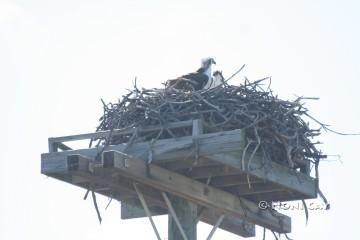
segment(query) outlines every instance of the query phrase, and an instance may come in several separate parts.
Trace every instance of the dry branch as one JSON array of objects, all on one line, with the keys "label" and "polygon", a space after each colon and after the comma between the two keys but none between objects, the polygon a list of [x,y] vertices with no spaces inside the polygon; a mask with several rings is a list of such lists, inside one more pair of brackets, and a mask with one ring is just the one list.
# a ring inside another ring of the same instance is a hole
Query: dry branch
[{"label": "dry branch", "polygon": [[326,157],[316,147],[313,139],[320,134],[320,129],[310,129],[309,124],[303,120],[302,116],[309,116],[308,111],[303,105],[302,98],[298,98],[294,101],[285,101],[277,98],[268,85],[265,91],[262,86],[266,78],[253,82],[245,81],[243,85],[237,86],[230,85],[226,83],[213,89],[196,91],[189,90],[183,91],[174,88],[160,89],[142,89],[141,91],[136,88],[116,103],[104,104],[104,113],[100,120],[100,124],[97,129],[99,131],[103,130],[138,127],[157,125],[164,126],[161,130],[150,132],[115,136],[99,140],[101,145],[126,143],[130,144],[143,141],[153,141],[164,138],[185,136],[191,134],[191,128],[167,129],[166,125],[170,123],[195,119],[203,120],[205,133],[238,129],[245,129],[249,145],[247,149],[249,153],[257,151],[264,154],[265,158],[293,168],[299,167],[298,163],[310,161],[314,164],[318,164],[320,159]]}]

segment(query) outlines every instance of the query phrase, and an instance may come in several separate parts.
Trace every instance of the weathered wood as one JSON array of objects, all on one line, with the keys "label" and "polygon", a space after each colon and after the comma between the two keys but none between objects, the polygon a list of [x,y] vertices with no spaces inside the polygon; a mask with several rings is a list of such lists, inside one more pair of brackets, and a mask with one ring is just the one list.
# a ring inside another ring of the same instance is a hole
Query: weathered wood
[{"label": "weathered wood", "polygon": [[57,152],[57,148],[55,143],[53,139],[54,138],[49,138],[48,141],[48,149],[50,153]]},{"label": "weathered wood", "polygon": [[[145,132],[161,130],[163,128],[167,128],[171,129],[174,128],[189,127],[193,124],[193,120],[187,120],[189,121],[184,121],[167,124],[156,126],[141,127],[136,129],[137,128],[134,128],[114,129],[111,134],[113,136],[122,135],[126,135],[134,133],[136,131],[141,132]],[[61,137],[51,138],[52,142],[55,143],[73,141],[83,140],[86,139],[91,139],[104,138],[108,137],[111,131],[112,130],[107,130],[109,131],[101,131],[90,133],[89,133],[74,135],[65,136]]]},{"label": "weathered wood", "polygon": [[244,184],[236,186],[223,188],[225,189],[224,190],[235,194],[239,196],[253,195],[255,194],[266,193],[275,192],[284,191],[284,188],[277,186],[273,185],[275,184],[263,183],[253,183],[251,184]]},{"label": "weathered wood", "polygon": [[274,201],[272,202],[281,201],[290,201],[297,200],[301,199],[302,196],[298,194],[287,191],[273,191],[275,192],[257,193],[259,194],[248,195],[242,196],[254,202],[267,201]]},{"label": "weathered wood", "polygon": [[[186,159],[182,159],[174,160],[170,162],[160,163],[158,165],[169,170],[175,171],[179,171],[187,169],[192,168],[194,164],[194,159],[190,158]],[[208,159],[204,157],[199,156],[196,167],[205,166],[214,166],[219,165],[219,164]]]},{"label": "weathered wood", "polygon": [[143,195],[139,189],[138,190],[137,183],[134,183],[133,185],[136,192],[142,205],[143,209],[144,209],[149,220],[150,221],[154,231],[156,235],[158,240],[162,240],[161,239],[160,235],[153,220],[152,215],[149,209],[145,199]]},{"label": "weathered wood", "polygon": [[[69,171],[68,166],[68,156],[64,154],[52,153],[54,154],[46,154],[46,158],[42,157],[41,165],[42,173],[66,182],[73,184],[72,179],[74,178],[82,178],[83,183],[85,178],[89,184],[86,184],[86,188],[95,184],[110,187],[111,189],[109,194],[104,192],[100,193],[121,201],[137,197],[132,186],[132,181],[118,175],[113,170],[96,167],[93,172],[86,170],[81,171],[79,170]],[[228,216],[223,222],[220,228],[222,229],[244,237],[251,237],[255,236],[255,228],[253,224],[233,216]],[[160,193],[156,190],[148,186],[143,188],[141,185],[139,187],[143,193],[147,202],[154,208],[150,207],[150,209],[155,209],[155,211],[152,210],[153,215],[160,214],[159,208],[154,207],[158,205],[161,209],[166,210],[166,206],[161,197]],[[211,225],[216,224],[216,220],[220,217],[221,213],[217,212],[212,208],[206,208],[201,216],[200,220]],[[89,158],[79,155],[75,155],[79,158],[86,159],[90,162]],[[78,186],[84,187],[84,184],[74,184]]]},{"label": "weathered wood", "polygon": [[[317,182],[312,178],[304,174],[267,160],[265,166],[263,157],[256,156],[252,159],[250,169],[242,169],[242,161],[241,157],[242,151],[239,147],[244,141],[241,129],[219,133],[203,134],[195,137],[191,136],[172,139],[159,140],[154,143],[152,147],[152,158],[154,163],[162,163],[166,162],[177,161],[182,158],[185,159],[194,159],[196,155],[194,144],[194,137],[198,145],[198,151],[199,159],[205,156],[213,161],[238,170],[241,173],[248,174],[282,186],[301,195],[301,198],[316,198]],[[131,146],[126,150],[128,154],[145,160],[148,156],[149,148],[149,143],[138,143]],[[93,158],[97,155],[99,149],[93,148],[88,149],[72,150],[69,151],[52,153],[51,157],[65,156],[74,154],[78,154]],[[107,146],[107,150],[123,151],[126,145]],[[221,154],[219,153],[228,153],[230,152],[238,152],[237,155]],[[249,156],[245,157],[245,166],[247,166],[249,161]],[[46,159],[50,155],[44,153],[41,158]]]},{"label": "weathered wood", "polygon": [[73,149],[64,144],[60,142],[59,142],[57,143],[56,144],[58,149],[60,149],[64,151],[72,150]]},{"label": "weathered wood", "polygon": [[191,172],[187,175],[191,176],[191,178],[198,179],[211,177],[224,176],[235,175],[241,173],[239,170],[232,168],[228,166],[220,165],[211,165],[213,166],[197,167],[193,168]]},{"label": "weathered wood", "polygon": [[[152,145],[153,153],[153,161],[162,162],[168,162],[176,160],[195,157],[194,144],[194,139],[198,140],[199,148],[199,156],[204,156],[214,154],[238,151],[241,150],[239,147],[243,140],[241,133],[241,130],[231,130],[233,131],[228,131],[216,133],[203,134],[195,136],[180,137],[176,139],[161,139],[157,141]],[[140,157],[146,157],[150,147],[148,142],[137,143],[128,147],[124,144],[121,144],[113,146],[108,146],[107,150],[123,151],[127,147],[127,153],[133,156]],[[86,148],[88,149],[68,150],[70,151],[51,153],[57,156],[66,155],[81,155],[86,156],[92,159],[96,156],[99,150],[98,148]],[[42,158],[47,158],[47,153],[42,154]]]},{"label": "weathered wood", "polygon": [[197,211],[197,205],[185,199],[180,198],[175,196],[171,197],[171,202],[166,193],[162,192],[163,197],[167,205],[169,211],[168,224],[168,240],[184,240],[182,239],[191,240],[197,240],[197,229],[196,225]]},{"label": "weathered wood", "polygon": [[[136,197],[132,197],[134,198],[129,198],[121,200],[121,219],[126,219],[141,218],[146,217],[146,214],[139,201]],[[151,206],[152,203],[151,199],[148,203],[150,212],[151,212],[152,216],[156,216],[163,215],[167,214],[167,211],[165,209],[155,206]]]},{"label": "weathered wood", "polygon": [[[222,229],[243,237],[251,237],[255,236],[255,229],[254,225],[241,219],[237,218],[233,216],[227,216],[218,227]],[[137,198],[134,197],[121,200],[121,219],[129,219],[142,217],[146,217],[146,214],[142,207]],[[149,192],[149,187],[142,186],[140,185],[139,187],[144,194],[147,202],[148,202],[150,210],[153,216],[167,214],[166,207],[162,200],[157,198],[157,196],[154,196],[154,192]],[[208,209],[204,209],[201,213],[200,220],[208,224],[212,225],[216,224],[216,221],[220,218],[222,214],[213,211]],[[158,208],[156,205],[162,206]],[[123,205],[125,201],[126,205]]]},{"label": "weathered wood", "polygon": [[249,175],[257,177],[278,185],[290,191],[296,192],[304,195],[304,197],[316,198],[317,194],[317,181],[309,176],[270,161],[264,162],[264,159],[258,156],[256,156],[251,160],[249,168],[247,167],[249,164],[249,157],[244,158],[245,164],[245,169],[243,169],[242,165],[242,159],[239,154],[229,155],[231,154],[215,154],[207,157],[211,158],[210,159],[226,166],[228,166],[238,170],[244,173],[248,173]]},{"label": "weathered wood", "polygon": [[[243,237],[254,237],[255,235],[255,229],[254,224],[250,224],[249,222],[235,216],[229,215],[221,222],[223,223],[218,227],[222,229],[236,234]],[[219,219],[223,213],[212,211],[208,211],[210,210],[205,208],[200,217],[201,221],[209,224],[213,226],[216,224],[217,219]],[[240,234],[233,231],[238,231],[242,232]]]},{"label": "weathered wood", "polygon": [[162,191],[166,191],[178,196],[207,207],[213,208],[226,213],[243,218],[251,222],[270,229],[277,232],[284,233],[290,232],[291,228],[291,222],[290,218],[282,214],[259,209],[257,205],[245,199],[242,199],[224,191],[211,187],[178,174],[166,170],[154,165],[150,165],[150,175],[148,175],[146,164],[141,160],[132,158],[128,155],[118,152],[112,151],[104,153],[104,165],[109,167],[113,166],[117,173],[126,176],[144,184],[149,185]]},{"label": "weathered wood", "polygon": [[207,238],[207,240],[211,240],[214,234],[217,229],[221,224],[225,217],[225,215],[221,215],[216,223],[213,227]]},{"label": "weathered wood", "polygon": [[[240,175],[220,176],[216,177],[212,177],[209,184],[215,187],[227,187],[240,185],[244,184],[248,184],[248,179],[245,173]],[[252,176],[249,176],[249,180],[251,184],[258,183],[263,183],[267,181],[265,181],[260,179]]]},{"label": "weathered wood", "polygon": [[[171,198],[171,203],[168,203],[169,210],[171,210],[168,219],[168,240],[181,240],[183,239],[196,240],[197,236],[197,226],[196,222],[197,216],[197,206],[193,203],[184,199],[173,196]],[[201,120],[194,120],[192,127],[192,136],[197,136],[203,133],[203,128]],[[198,143],[196,139],[194,143],[196,152],[195,155],[195,159],[190,166],[191,167],[199,164]],[[166,201],[169,202],[167,195],[163,193]],[[171,205],[175,208],[173,210]]]},{"label": "weathered wood", "polygon": [[49,138],[48,141],[48,145],[49,151],[50,153],[55,152],[57,152],[59,148],[60,149],[64,151],[72,150],[71,148],[64,144],[60,142],[58,142],[53,138]]}]

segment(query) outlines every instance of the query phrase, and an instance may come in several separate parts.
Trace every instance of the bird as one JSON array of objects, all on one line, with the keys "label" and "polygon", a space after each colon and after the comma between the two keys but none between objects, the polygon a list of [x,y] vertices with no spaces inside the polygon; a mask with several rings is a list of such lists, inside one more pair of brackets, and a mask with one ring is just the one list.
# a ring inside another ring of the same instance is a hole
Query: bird
[{"label": "bird", "polygon": [[214,59],[209,57],[210,58],[206,58],[201,61],[201,67],[195,72],[189,73],[180,77],[176,79],[170,80],[167,81],[165,85],[167,89],[168,88],[173,87],[173,88],[187,90],[190,86],[190,89],[192,89],[196,91],[203,89],[207,83],[211,81],[212,76],[212,72],[211,68],[212,64],[216,64],[215,60]]},{"label": "bird", "polygon": [[224,84],[225,80],[225,78],[223,76],[221,71],[215,71],[212,76],[211,81],[208,81],[204,87],[203,89],[208,90],[206,89],[211,89],[223,84]]}]

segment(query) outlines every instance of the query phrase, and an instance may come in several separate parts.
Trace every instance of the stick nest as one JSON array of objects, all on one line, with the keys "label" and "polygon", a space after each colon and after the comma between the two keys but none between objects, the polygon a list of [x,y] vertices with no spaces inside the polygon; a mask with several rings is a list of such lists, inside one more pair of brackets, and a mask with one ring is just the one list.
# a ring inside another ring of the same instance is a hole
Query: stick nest
[{"label": "stick nest", "polygon": [[106,140],[100,140],[97,144],[109,144],[113,145],[125,143],[130,144],[137,142],[152,141],[173,137],[191,136],[191,128],[167,129],[165,124],[188,120],[201,119],[204,124],[204,133],[241,129],[245,129],[247,142],[246,150],[264,155],[266,159],[294,168],[300,167],[299,163],[309,161],[317,166],[320,159],[325,157],[316,147],[314,137],[320,135],[320,129],[310,129],[309,124],[305,122],[304,117],[315,120],[308,113],[302,102],[304,98],[299,98],[294,101],[284,101],[273,95],[270,85],[264,88],[264,80],[250,82],[246,80],[243,85],[237,86],[225,84],[212,89],[196,91],[183,91],[172,88],[164,89],[137,89],[136,84],[133,90],[116,103],[104,104],[104,112],[96,131],[162,125],[163,129],[156,131],[143,133],[137,132],[131,135],[123,135],[113,136]]}]

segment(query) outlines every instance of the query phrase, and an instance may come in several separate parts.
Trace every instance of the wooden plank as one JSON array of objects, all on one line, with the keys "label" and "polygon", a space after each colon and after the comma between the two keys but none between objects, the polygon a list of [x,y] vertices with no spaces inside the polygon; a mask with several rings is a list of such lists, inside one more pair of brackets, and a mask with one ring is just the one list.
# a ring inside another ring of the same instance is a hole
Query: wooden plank
[{"label": "wooden plank", "polygon": [[64,174],[68,173],[68,168],[67,155],[65,154],[61,155],[57,154],[54,152],[55,153],[46,154],[42,154],[41,159],[41,173],[43,174],[50,175],[59,173]]},{"label": "wooden plank", "polygon": [[235,194],[239,196],[253,195],[255,194],[268,193],[275,192],[284,191],[284,188],[275,185],[270,183],[266,183],[260,182],[262,183],[254,183],[250,184],[250,187],[248,183],[240,185],[229,187],[224,188],[224,190]]},{"label": "wooden plank", "polygon": [[104,153],[104,166],[111,167],[112,165],[118,174],[126,176],[144,184],[149,185],[162,191],[169,192],[177,196],[207,207],[217,209],[222,212],[245,219],[253,223],[281,233],[287,233],[291,231],[291,222],[290,218],[282,214],[259,209],[257,205],[247,200],[235,196],[229,193],[209,186],[178,174],[174,173],[152,164],[148,166],[150,170],[150,175],[148,175],[147,167],[144,161],[130,157],[131,156],[118,152],[113,151]]},{"label": "wooden plank", "polygon": [[[223,230],[228,231],[234,234],[244,237],[251,237],[255,236],[255,229],[254,225],[248,222],[233,216],[227,216],[219,227]],[[146,201],[151,205],[150,209],[153,216],[167,214],[166,207],[165,203],[163,203],[162,199],[158,199],[157,195],[154,195],[155,191],[149,191],[149,187],[139,185],[139,187],[146,197]],[[137,202],[136,198],[125,199],[127,204],[124,206],[131,206],[138,209],[133,212],[128,212],[127,208],[124,213],[121,207],[121,219],[129,219],[139,217],[146,217],[145,212],[141,212],[141,204]],[[223,213],[216,212],[211,209],[203,209],[201,216],[201,221],[211,225],[214,225],[219,218]],[[124,199],[121,202],[123,207]],[[132,216],[129,214],[138,214]],[[159,207],[154,206],[158,205]]]},{"label": "wooden plank", "polygon": [[[50,138],[54,143],[61,142],[76,141],[78,140],[102,138],[108,137],[110,133],[110,129],[106,131],[101,131],[90,133],[80,134],[76,135],[72,135],[60,137]],[[137,128],[138,133],[139,132],[146,132],[160,130],[163,128],[178,128],[190,126],[193,124],[193,120],[187,120],[189,121],[184,121],[167,124],[165,124],[162,126],[153,126],[141,127]],[[136,130],[136,128],[125,128],[123,129],[114,129],[111,134],[112,136],[121,135],[126,135],[134,133]]]},{"label": "wooden plank", "polygon": [[57,142],[53,139],[55,138],[49,138],[48,141],[48,145],[49,151],[50,153],[55,152],[57,152],[59,148],[60,149],[64,151],[72,150],[71,148],[64,144],[60,142]]},{"label": "wooden plank", "polygon": [[[244,141],[241,134],[242,130],[231,130],[233,131],[228,131],[216,133],[202,134],[198,136],[194,136],[180,137],[176,139],[161,139],[152,144],[153,161],[162,162],[168,162],[174,160],[189,158],[195,158],[194,143],[194,139],[198,140],[199,148],[199,156],[203,156],[220,153],[239,151],[239,145]],[[127,148],[127,153],[133,156],[146,158],[151,145],[147,142],[144,143],[137,143]],[[98,148],[86,148],[88,149],[68,150],[70,151],[51,153],[56,155],[54,156],[81,155],[86,156],[92,159],[96,156],[99,150]],[[108,146],[107,150],[123,151],[127,145],[121,143],[120,145]],[[46,158],[48,154],[42,154],[42,158]]]},{"label": "wooden plank", "polygon": [[[101,172],[96,169],[96,174],[88,172],[89,160],[78,155],[72,155],[65,159],[58,159],[57,162],[64,162],[61,165],[67,166],[68,170],[63,170],[62,175],[59,169],[55,169],[56,174],[51,171],[45,173],[49,176],[75,185],[81,187],[85,187],[87,190],[90,186],[97,193],[116,199],[121,202],[121,219],[128,219],[146,217],[146,214],[141,205],[133,189],[131,189],[131,183],[124,184],[126,180],[118,178],[114,179],[105,179],[101,177],[98,177],[105,173]],[[149,207],[153,216],[155,216],[167,214],[167,211],[164,207],[162,208],[155,204],[153,198],[149,198]],[[105,192],[102,190],[110,190],[112,191]],[[121,182],[123,184],[117,184],[117,182]],[[79,165],[76,161],[81,162]],[[104,186],[102,187],[95,187],[97,186]],[[103,187],[105,186],[111,186],[109,187]],[[109,196],[108,193],[112,193]],[[83,164],[87,162],[87,164]]]},{"label": "wooden plank", "polygon": [[[121,219],[125,220],[126,219],[141,218],[146,217],[146,214],[139,201],[137,198],[133,197],[134,198],[128,198],[121,201]],[[156,216],[163,215],[167,214],[167,210],[164,209],[159,207],[153,206],[149,206],[149,209],[152,215],[152,216]],[[147,205],[151,205],[151,201],[147,203],[149,204]]]},{"label": "wooden plank", "polygon": [[[182,159],[174,160],[170,162],[159,163],[158,165],[159,165],[164,168],[173,171],[177,171],[187,169],[194,167],[194,159],[190,158],[186,158],[188,159]],[[197,162],[197,167],[204,166],[212,166],[219,165],[219,164],[210,160],[206,158],[202,157],[199,156],[199,158]]]},{"label": "wooden plank", "polygon": [[219,164],[217,165],[208,166],[202,167],[197,167],[193,168],[191,172],[189,172],[188,176],[190,176],[192,178],[197,179],[213,177],[221,176],[238,175],[236,174],[243,173],[238,170],[228,166],[220,165]]},{"label": "wooden plank", "polygon": [[72,150],[73,149],[64,144],[60,142],[59,142],[57,143],[56,144],[58,149],[60,149],[64,151]]},{"label": "wooden plank", "polygon": [[56,142],[52,139],[54,138],[49,138],[48,141],[48,149],[50,153],[57,152],[57,147]]},{"label": "wooden plank", "polygon": [[[176,139],[171,139],[159,140],[152,145],[152,158],[154,163],[160,163],[169,162],[180,159],[194,159],[196,154],[194,143],[194,138],[198,140],[198,151],[199,157],[205,156],[211,160],[231,167],[236,169],[240,172],[248,174],[280,185],[300,194],[305,198],[316,198],[317,183],[314,179],[302,173],[290,169],[284,166],[268,161],[265,167],[263,157],[256,156],[252,159],[251,164],[253,170],[249,169],[242,169],[241,164],[241,159],[242,149],[238,148],[244,142],[242,130],[234,130],[219,133],[203,134],[195,137],[190,136]],[[138,143],[131,146],[126,150],[128,154],[145,160],[147,159],[150,147],[148,143]],[[99,150],[95,148],[88,149],[72,150],[63,152],[51,153],[56,155],[43,154],[42,158],[63,156],[75,154],[79,154],[91,158],[95,157]],[[122,151],[126,145],[107,146],[107,150]],[[225,155],[221,153],[237,152],[237,155]],[[249,156],[245,158],[245,167],[249,160]]]},{"label": "wooden plank", "polygon": [[298,200],[304,197],[298,194],[282,190],[284,191],[269,192],[265,193],[261,193],[252,195],[249,195],[243,196],[250,200],[255,202],[266,201],[274,201],[272,202],[281,201],[289,201]]},{"label": "wooden plank", "polygon": [[[220,228],[224,230],[228,231],[243,237],[254,237],[255,235],[255,228],[254,224],[249,223],[249,222],[242,219],[234,216],[228,215],[223,221],[219,227]],[[219,219],[223,213],[221,213],[213,211],[209,211],[209,209],[205,209],[205,210],[201,216],[201,221],[211,225],[213,227],[216,223],[217,219]],[[240,231],[242,231],[236,234],[235,230]]]},{"label": "wooden plank", "polygon": [[249,162],[249,156],[244,159],[245,163],[244,165],[246,169],[243,169],[242,165],[242,159],[239,154],[215,154],[207,157],[211,158],[210,159],[224,165],[234,168],[242,172],[268,181],[276,184],[291,191],[304,195],[309,198],[316,198],[317,194],[317,184],[316,180],[304,174],[275,163],[267,160],[264,164],[264,159],[258,156],[254,156],[254,157],[251,161],[249,170],[247,167]]},{"label": "wooden plank", "polygon": [[[248,179],[245,173],[240,175],[220,176],[216,177],[212,177],[209,184],[215,187],[227,187],[240,185],[244,184],[248,184]],[[255,177],[251,176],[249,176],[250,183],[264,183],[265,181]]]},{"label": "wooden plank", "polygon": [[[72,183],[72,177],[76,176],[76,178],[80,177],[88,180],[88,182],[95,183],[99,185],[108,186],[112,189],[111,195],[106,195],[121,201],[130,197],[136,197],[131,181],[114,173],[113,169],[95,168],[93,172],[89,172],[88,170],[79,170],[69,171],[68,166],[67,155],[63,154],[54,153],[52,154],[47,154],[45,159],[42,154],[41,165],[41,169],[42,173],[69,183]],[[223,222],[220,228],[240,236],[247,237],[251,237],[255,236],[255,228],[253,224],[233,216],[228,216]],[[148,186],[146,188],[139,186],[145,197],[146,201],[153,206],[158,206],[165,210],[166,206],[161,197],[160,193],[156,190]],[[200,220],[211,225],[214,225],[221,214],[212,208],[206,208],[201,216]],[[87,159],[87,161],[92,162],[89,158],[82,156],[76,155],[78,158]],[[77,166],[84,166],[82,163]],[[76,184],[77,186],[81,186],[80,184]]]}]

